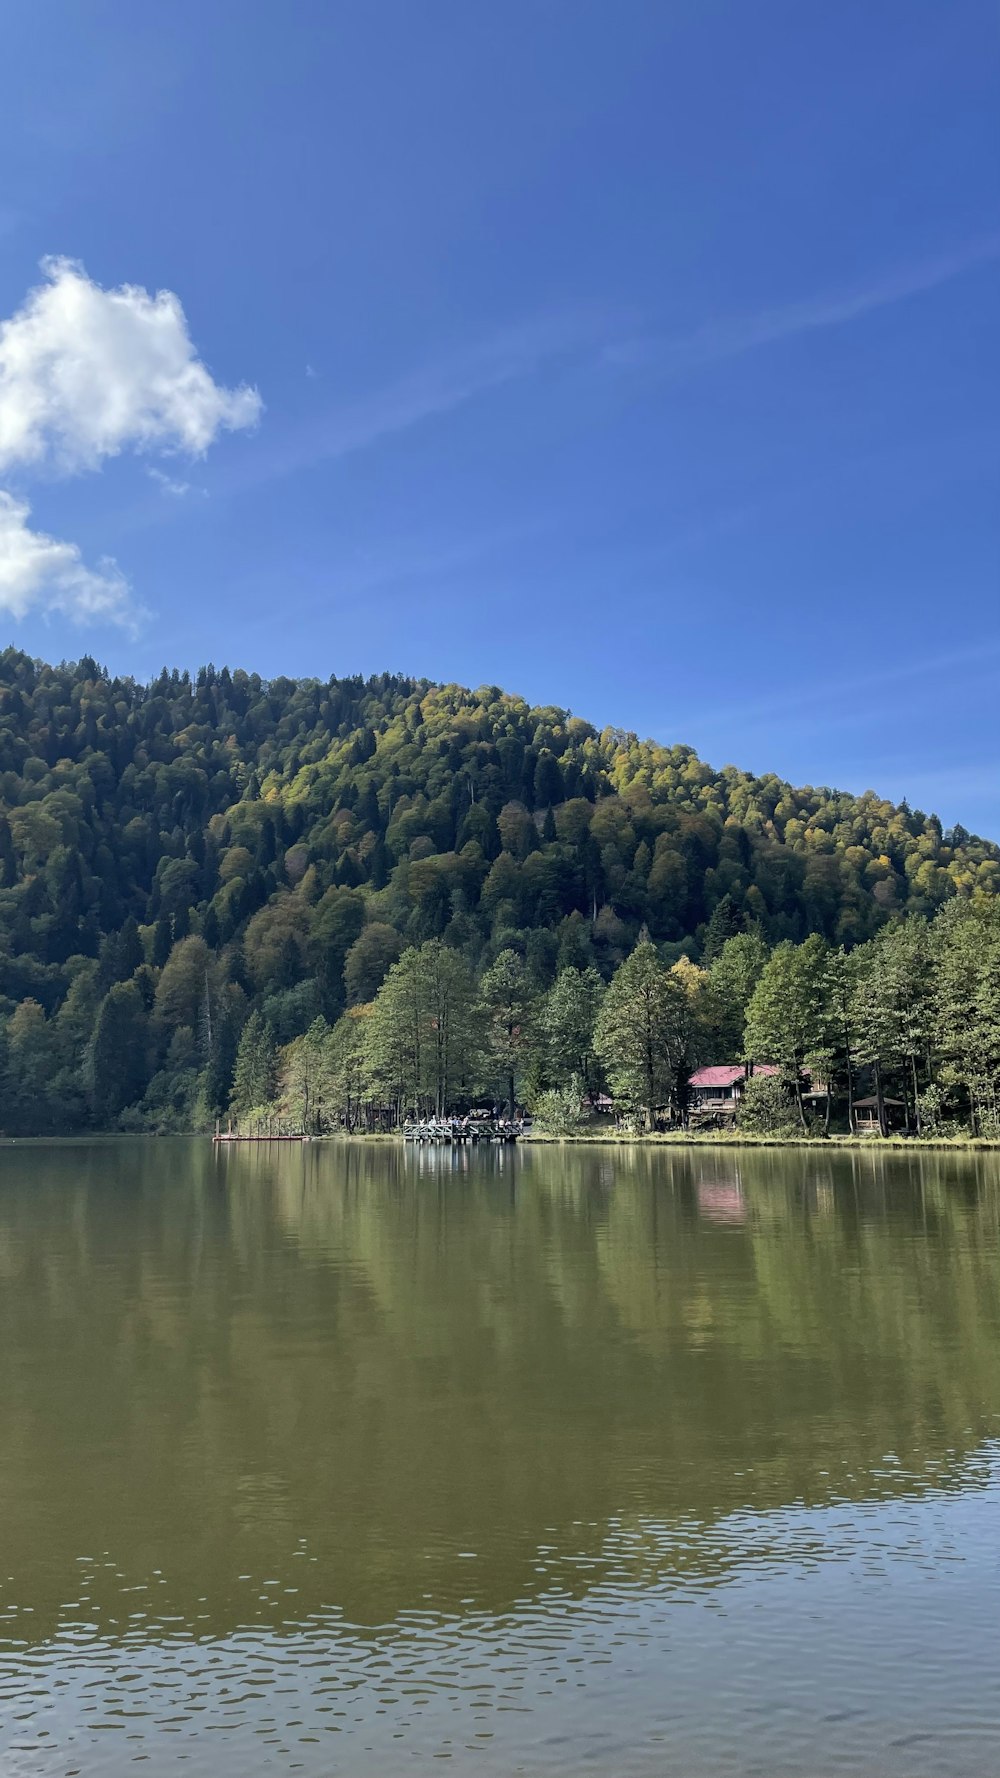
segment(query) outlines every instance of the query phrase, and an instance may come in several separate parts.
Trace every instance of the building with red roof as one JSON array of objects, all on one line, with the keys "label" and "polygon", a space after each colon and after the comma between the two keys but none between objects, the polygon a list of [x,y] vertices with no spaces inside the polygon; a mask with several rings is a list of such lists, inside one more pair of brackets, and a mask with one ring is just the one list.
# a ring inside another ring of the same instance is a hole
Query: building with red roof
[{"label": "building with red roof", "polygon": [[[700,1068],[688,1078],[690,1113],[699,1119],[708,1117],[733,1118],[747,1078],[747,1070],[743,1064],[719,1064]],[[754,1068],[755,1075],[776,1076],[781,1071],[771,1064],[757,1064]]]}]

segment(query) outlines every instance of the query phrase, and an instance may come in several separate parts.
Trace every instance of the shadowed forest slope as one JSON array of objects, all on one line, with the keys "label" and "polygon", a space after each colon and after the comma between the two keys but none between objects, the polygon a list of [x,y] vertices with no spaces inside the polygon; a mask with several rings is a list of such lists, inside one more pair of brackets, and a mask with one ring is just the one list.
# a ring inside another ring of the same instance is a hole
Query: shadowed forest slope
[{"label": "shadowed forest slope", "polygon": [[11,649],[0,655],[0,1056],[7,1076],[5,1126],[74,1127],[102,1120],[85,1078],[99,1010],[114,985],[134,982],[155,1039],[133,1097],[147,1090],[149,1072],[209,1067],[228,1016],[233,1033],[257,1005],[281,1043],[371,997],[404,947],[439,937],[478,970],[512,946],[544,989],[562,968],[595,966],[607,979],[646,926],[664,961],[711,956],[729,934],[754,927],[770,945],[819,933],[833,945],[858,946],[899,912],[932,914],[951,897],[992,897],[1000,884],[1000,849],[906,806],[706,765],[686,746],[664,747],[486,687],[473,691],[394,676],[270,682],[238,670],[163,673],[148,685],[106,675],[91,658],[50,667]]}]

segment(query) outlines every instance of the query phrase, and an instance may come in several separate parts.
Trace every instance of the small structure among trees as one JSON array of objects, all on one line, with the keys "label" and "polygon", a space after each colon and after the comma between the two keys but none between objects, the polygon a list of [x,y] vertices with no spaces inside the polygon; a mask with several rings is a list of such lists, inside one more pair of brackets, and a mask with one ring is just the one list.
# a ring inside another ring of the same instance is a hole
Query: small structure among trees
[{"label": "small structure among trees", "polygon": [[906,1127],[908,1108],[905,1101],[875,1094],[855,1100],[853,1109],[856,1134],[867,1135],[877,1135],[896,1132]]},{"label": "small structure among trees", "polygon": [[[695,1126],[709,1121],[733,1124],[750,1074],[748,1066],[742,1063],[707,1065],[698,1069],[691,1075],[688,1083],[689,1093],[690,1123]],[[781,1071],[774,1065],[758,1064],[755,1071],[758,1076],[778,1077]]]}]

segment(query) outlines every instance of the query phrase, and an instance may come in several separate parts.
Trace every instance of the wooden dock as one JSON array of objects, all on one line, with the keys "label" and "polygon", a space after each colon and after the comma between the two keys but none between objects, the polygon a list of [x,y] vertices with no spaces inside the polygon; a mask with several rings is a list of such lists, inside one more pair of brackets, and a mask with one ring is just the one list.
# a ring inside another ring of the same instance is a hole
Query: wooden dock
[{"label": "wooden dock", "polygon": [[219,1144],[240,1143],[262,1144],[279,1142],[288,1143],[305,1143],[314,1140],[310,1135],[291,1135],[287,1134],[263,1135],[243,1135],[232,1133],[223,1133],[213,1136],[212,1141]]}]

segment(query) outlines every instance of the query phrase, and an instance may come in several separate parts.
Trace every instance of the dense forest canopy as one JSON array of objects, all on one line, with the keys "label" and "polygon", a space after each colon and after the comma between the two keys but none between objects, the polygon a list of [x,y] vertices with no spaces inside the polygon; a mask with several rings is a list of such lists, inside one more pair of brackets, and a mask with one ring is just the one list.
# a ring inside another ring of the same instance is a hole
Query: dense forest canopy
[{"label": "dense forest canopy", "polygon": [[768,949],[814,936],[849,954],[910,914],[929,919],[951,902],[981,909],[1000,889],[1000,849],[907,806],[707,766],[686,746],[661,746],[483,686],[475,691],[398,677],[266,681],[236,669],[163,672],[148,685],[107,675],[91,658],[51,667],[10,649],[0,656],[0,1126],[9,1132],[89,1127],[190,1127],[229,1106],[240,1039],[253,1015],[267,1042],[284,1047],[372,1002],[405,952],[432,944],[452,953],[477,983],[512,954],[535,995],[548,994],[567,969],[609,980],[647,935],[662,966],[710,963],[733,934],[753,933]]}]

